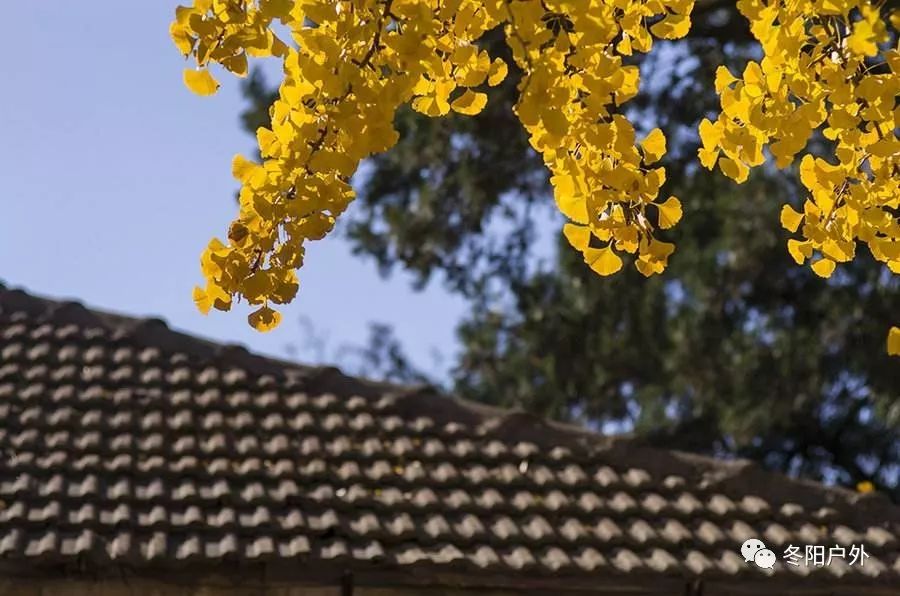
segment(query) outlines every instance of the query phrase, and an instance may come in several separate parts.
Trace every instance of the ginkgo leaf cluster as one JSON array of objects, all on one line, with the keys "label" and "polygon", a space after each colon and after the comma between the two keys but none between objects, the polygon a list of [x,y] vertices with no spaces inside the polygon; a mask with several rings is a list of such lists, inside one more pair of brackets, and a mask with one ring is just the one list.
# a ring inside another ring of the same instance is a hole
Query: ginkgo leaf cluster
[{"label": "ginkgo leaf cluster", "polygon": [[[653,167],[666,152],[666,140],[661,130],[655,129],[639,142],[634,126],[616,109],[637,94],[641,77],[637,66],[623,64],[623,56],[651,50],[654,38],[675,39],[688,33],[693,1],[602,2],[564,3],[548,18],[548,3],[537,0],[507,2],[507,39],[516,62],[525,74],[519,86],[520,98],[515,110],[529,134],[532,147],[541,153],[550,172],[557,206],[570,221],[564,228],[565,237],[584,257],[586,263],[599,275],[612,275],[623,267],[622,253],[635,254],[635,267],[646,276],[664,271],[675,245],[657,239],[656,229],[673,227],[681,217],[681,203],[673,196],[660,203],[659,192],[667,177],[664,167]],[[541,26],[549,18],[557,18],[557,28]]]},{"label": "ginkgo leaf cluster", "polygon": [[[641,138],[620,108],[639,92],[640,72],[626,57],[651,51],[655,39],[677,39],[689,33],[694,0],[203,0],[178,8],[170,31],[175,44],[196,66],[184,72],[185,85],[200,95],[212,95],[220,86],[208,69],[212,62],[241,77],[247,73],[248,57],[276,57],[285,73],[270,113],[272,126],[256,131],[262,164],[236,156],[231,171],[241,184],[239,212],[224,240],[213,239],[200,259],[206,285],[194,291],[200,310],[227,310],[240,298],[255,307],[248,320],[260,331],[275,328],[281,317],[272,306],[292,301],[299,288],[296,271],[303,263],[305,242],[325,237],[355,197],[349,181],[363,158],[390,149],[399,139],[393,123],[396,110],[405,104],[430,117],[480,114],[488,100],[485,87],[501,84],[510,66],[479,47],[478,40],[487,31],[502,26],[515,63],[523,73],[514,110],[547,167],[556,203],[568,220],[563,235],[598,275],[612,275],[624,267],[623,255],[631,255],[636,268],[646,276],[663,272],[675,247],[657,237],[682,219],[680,199],[660,196],[667,172],[657,164],[666,152],[666,136],[656,128]],[[800,212],[785,204],[780,223],[795,236],[787,242],[790,255],[825,279],[853,257],[860,242],[893,272],[900,273],[900,106],[900,48],[888,47],[890,26],[897,30],[900,12],[877,0],[738,0],[737,5],[762,48],[762,60],[750,62],[739,76],[720,66],[715,78],[722,113],[700,123],[700,163],[741,183],[772,154],[777,166],[787,168],[800,156],[799,178],[807,193]],[[806,154],[807,142],[819,130],[834,147],[826,156]],[[274,33],[276,22],[292,37],[285,42]],[[888,345],[892,352],[897,339],[892,330]]]},{"label": "ginkgo leaf cluster", "polygon": [[[900,46],[896,46],[900,24],[900,9],[888,9],[889,3],[866,0],[739,0],[737,7],[750,23],[751,32],[762,46],[763,59],[749,62],[740,77],[720,66],[715,82],[722,110],[715,121],[704,119],[700,125],[700,162],[709,169],[717,168],[740,184],[748,179],[750,169],[766,162],[765,150],[770,152],[779,168],[789,167],[801,155],[798,178],[807,192],[799,211],[786,204],[781,213],[781,225],[795,236],[786,243],[790,256],[800,265],[807,263],[817,275],[829,279],[839,264],[853,260],[860,242],[893,273],[900,273],[900,138],[900,105]],[[833,145],[829,154],[816,156],[806,152],[807,144],[817,130]]]},{"label": "ginkgo leaf cluster", "polygon": [[[655,165],[666,152],[665,136],[657,128],[640,141],[634,127],[618,109],[638,92],[640,77],[637,67],[623,64],[623,56],[651,50],[654,38],[675,39],[688,33],[693,0],[328,0],[195,0],[192,6],[179,6],[170,33],[178,49],[196,65],[183,73],[186,85],[197,94],[210,95],[219,88],[208,67],[214,62],[240,77],[246,75],[248,57],[276,57],[283,65],[284,78],[270,112],[272,125],[256,131],[262,164],[235,156],[231,172],[241,183],[239,212],[224,240],[212,239],[200,260],[206,283],[194,291],[195,302],[202,311],[227,310],[240,298],[255,307],[248,320],[256,329],[271,330],[280,320],[273,306],[291,301],[299,288],[296,271],[303,263],[305,242],[325,237],[355,196],[349,180],[363,158],[389,149],[399,139],[393,123],[396,110],[406,103],[422,114],[437,117],[453,112],[475,116],[487,105],[486,87],[500,84],[510,66],[479,48],[477,41],[487,31],[503,25],[515,62],[524,71],[516,112],[551,173],[557,204],[570,221],[564,234],[595,271],[607,276],[622,267],[621,253],[635,254],[635,266],[646,275],[662,272],[675,246],[657,239],[656,230],[673,227],[682,216],[678,198],[658,199],[666,170]],[[277,23],[292,37],[283,41],[274,32]]]}]

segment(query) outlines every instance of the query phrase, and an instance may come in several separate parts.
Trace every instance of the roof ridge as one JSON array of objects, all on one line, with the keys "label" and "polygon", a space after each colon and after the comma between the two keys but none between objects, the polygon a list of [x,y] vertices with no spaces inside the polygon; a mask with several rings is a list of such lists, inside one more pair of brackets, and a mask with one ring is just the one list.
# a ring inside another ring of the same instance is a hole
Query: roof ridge
[{"label": "roof ridge", "polygon": [[116,312],[88,307],[78,300],[59,300],[36,295],[19,288],[11,288],[0,283],[0,314],[7,313],[23,312],[39,322],[102,329],[115,340],[130,340],[145,347],[153,347],[166,352],[178,351],[203,361],[215,361],[223,364],[247,369],[251,373],[290,377],[307,376],[316,368],[253,353],[241,344],[220,342],[193,334],[172,329],[164,319],[157,317],[136,317]]},{"label": "roof ridge", "polygon": [[789,500],[809,509],[834,508],[851,517],[865,522],[900,520],[900,506],[894,505],[885,495],[877,493],[861,494],[842,488],[794,478],[764,469],[754,462],[744,459],[727,460],[651,446],[645,439],[627,435],[610,436],[576,425],[550,420],[522,410],[509,410],[446,395],[432,385],[402,385],[351,376],[332,366],[307,366],[253,353],[241,344],[223,343],[171,329],[163,319],[152,317],[136,317],[90,308],[75,300],[56,300],[34,295],[21,289],[11,289],[0,281],[0,314],[24,312],[41,322],[102,328],[116,340],[126,339],[165,352],[183,352],[201,362],[237,367],[256,375],[270,375],[286,381],[286,388],[296,388],[308,393],[329,393],[339,397],[392,398],[390,413],[413,418],[424,412],[438,424],[461,424],[483,438],[493,438],[506,443],[529,442],[549,450],[559,446],[579,453],[586,459],[598,458],[618,467],[639,467],[659,477],[678,476],[700,488],[714,489],[730,495],[756,495],[770,502]]},{"label": "roof ridge", "polygon": [[37,295],[20,288],[13,288],[0,282],[0,314],[22,312],[39,322],[102,329],[116,340],[129,340],[142,346],[156,348],[163,352],[176,352],[184,353],[200,362],[240,368],[257,375],[270,375],[293,384],[302,383],[304,390],[356,395],[373,399],[383,396],[387,392],[398,395],[420,390],[421,386],[406,386],[346,375],[335,366],[310,366],[252,352],[244,344],[220,342],[191,333],[172,329],[164,319],[157,317],[136,317],[117,312],[89,307],[77,300],[60,300]]}]

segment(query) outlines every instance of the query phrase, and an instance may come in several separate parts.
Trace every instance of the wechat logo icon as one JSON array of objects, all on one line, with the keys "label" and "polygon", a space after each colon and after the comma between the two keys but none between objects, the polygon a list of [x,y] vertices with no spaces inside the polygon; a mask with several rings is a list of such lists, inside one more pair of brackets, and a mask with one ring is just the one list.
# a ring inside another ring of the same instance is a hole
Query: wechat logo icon
[{"label": "wechat logo icon", "polygon": [[747,539],[742,545],[740,550],[745,562],[752,562],[762,569],[772,569],[777,559],[776,555],[772,550],[768,549],[762,541],[757,539]]}]

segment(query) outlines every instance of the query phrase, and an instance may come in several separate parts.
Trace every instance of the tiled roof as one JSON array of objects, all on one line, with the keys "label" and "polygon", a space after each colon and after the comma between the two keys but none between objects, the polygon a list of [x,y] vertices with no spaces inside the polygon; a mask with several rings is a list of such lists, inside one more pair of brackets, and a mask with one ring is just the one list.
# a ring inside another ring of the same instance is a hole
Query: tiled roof
[{"label": "tiled roof", "polygon": [[[635,439],[605,437],[515,412],[497,410],[438,395],[427,388],[407,388],[350,378],[335,369],[304,367],[252,355],[242,348],[219,345],[172,331],[163,322],[101,313],[70,302],[56,302],[0,288],[0,574],[43,574],[198,573],[204,569],[265,576],[266,581],[329,581],[350,575],[360,585],[371,583],[573,588],[653,586],[663,592],[683,594],[685,582],[750,586],[755,582],[794,581],[805,588],[843,586],[896,587],[900,582],[900,509],[878,494],[862,495],[770,474],[747,462],[729,462],[642,447]],[[862,566],[836,559],[825,567],[789,566],[780,557],[787,545],[863,544],[869,556]],[[766,574],[740,557],[739,544],[754,536],[780,554],[774,572]]]}]

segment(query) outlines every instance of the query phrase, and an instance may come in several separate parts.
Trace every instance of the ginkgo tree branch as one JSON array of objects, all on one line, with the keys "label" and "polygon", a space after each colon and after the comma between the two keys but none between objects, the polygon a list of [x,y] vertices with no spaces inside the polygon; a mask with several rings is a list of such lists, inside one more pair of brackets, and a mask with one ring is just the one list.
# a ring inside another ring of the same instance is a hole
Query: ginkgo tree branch
[{"label": "ginkgo tree branch", "polygon": [[354,63],[361,68],[371,67],[370,61],[374,55],[379,49],[382,31],[385,25],[385,21],[390,17],[393,0],[385,0],[383,11],[378,20],[372,43],[362,60],[358,62],[354,60]]},{"label": "ginkgo tree branch", "polygon": [[[515,62],[525,72],[516,111],[556,182],[558,204],[571,221],[564,234],[597,273],[608,276],[623,266],[620,254],[634,254],[636,267],[647,276],[662,272],[674,247],[655,238],[653,220],[664,230],[681,219],[681,205],[675,197],[656,203],[666,173],[663,167],[648,168],[665,154],[665,138],[658,128],[640,143],[630,122],[614,109],[636,95],[640,76],[636,66],[623,66],[622,57],[651,50],[654,38],[676,39],[688,33],[693,0],[673,0],[664,4],[636,2],[626,8],[603,2],[575,9],[553,6],[557,0],[447,0],[440,4],[426,0],[395,5],[391,0],[243,3],[196,0],[194,6],[178,8],[171,35],[181,50],[204,66],[208,59],[226,66],[249,55],[277,55],[284,63],[285,78],[271,112],[271,127],[257,130],[262,165],[236,156],[232,170],[241,183],[239,216],[229,229],[228,242],[212,241],[200,260],[207,285],[194,291],[199,308],[228,310],[235,296],[261,307],[251,315],[251,323],[262,331],[276,326],[280,316],[269,306],[292,300],[298,288],[295,269],[302,260],[304,242],[324,237],[354,196],[348,181],[362,158],[390,147],[397,139],[392,117],[399,106],[410,101],[413,109],[429,116],[480,113],[488,98],[478,87],[501,83],[509,66],[478,48],[477,41],[486,31],[507,23]],[[192,88],[208,95],[218,86],[203,67],[186,79]],[[286,25],[299,45],[294,49],[280,42],[270,28],[275,19]],[[404,28],[390,27],[389,19],[404,22]],[[655,205],[659,216],[645,215]]]},{"label": "ginkgo tree branch", "polygon": [[[764,57],[760,62],[750,61],[739,78],[723,67],[718,68],[715,85],[721,96],[722,112],[714,122],[704,119],[699,130],[703,145],[698,154],[702,164],[709,169],[717,168],[740,184],[747,180],[751,168],[764,164],[763,148],[769,148],[781,169],[791,165],[818,129],[835,146],[830,159],[804,154],[800,163],[800,181],[809,193],[800,212],[785,204],[780,218],[783,228],[801,237],[788,240],[788,251],[799,266],[808,262],[814,273],[828,279],[840,264],[853,260],[858,243],[866,246],[873,257],[894,273],[900,273],[900,182],[896,175],[900,161],[896,99],[900,91],[900,50],[887,46],[900,28],[900,8],[883,15],[883,2],[856,0],[818,8],[808,2],[740,3],[754,35],[762,44]],[[892,328],[888,335],[888,352],[900,355],[900,329]],[[884,72],[874,72],[872,61],[886,63]]]},{"label": "ginkgo tree branch", "polygon": [[[509,65],[491,57],[476,43],[488,31],[503,25],[515,64],[523,71],[515,113],[550,172],[555,202],[567,219],[562,234],[593,271],[606,277],[622,269],[624,255],[646,277],[664,272],[675,246],[658,238],[683,217],[678,197],[661,198],[667,170],[656,165],[666,153],[666,137],[657,127],[641,141],[620,107],[638,94],[641,71],[626,58],[653,50],[654,39],[676,40],[690,35],[695,20],[694,36],[715,32],[717,13],[761,43],[764,59],[750,62],[740,78],[721,67],[715,76],[723,113],[700,124],[700,162],[742,183],[771,151],[779,167],[788,167],[801,152],[800,179],[810,194],[800,213],[785,205],[781,224],[802,238],[787,243],[791,256],[823,277],[830,276],[838,264],[853,259],[858,242],[895,273],[900,272],[900,181],[894,175],[900,162],[896,100],[900,87],[900,51],[886,47],[900,25],[900,11],[879,1],[749,0],[668,0],[664,2],[605,0],[566,3],[556,0],[388,0],[282,0],[257,3],[196,0],[192,7],[179,7],[170,33],[182,53],[195,59],[198,69],[185,71],[185,83],[200,94],[209,95],[219,87],[206,68],[212,61],[240,75],[246,73],[247,55],[280,57],[286,75],[271,111],[271,127],[257,130],[262,165],[236,156],[231,171],[241,183],[240,210],[225,243],[214,238],[200,260],[207,286],[194,290],[200,310],[229,310],[234,296],[260,307],[249,316],[256,329],[271,330],[281,318],[269,304],[282,304],[295,298],[305,242],[324,238],[355,196],[349,180],[362,159],[391,148],[399,136],[393,125],[396,110],[405,103],[426,116],[478,115],[488,100],[481,88],[501,83]],[[836,145],[833,163],[804,153],[808,139],[817,130]],[[298,47],[287,47],[272,31],[276,19],[290,29]],[[889,335],[889,351],[900,353],[900,330]],[[889,66],[875,73],[868,61],[878,58]],[[738,26],[732,6],[746,18]]]}]

